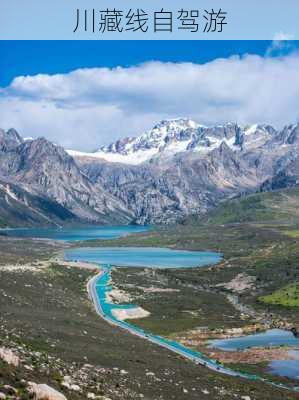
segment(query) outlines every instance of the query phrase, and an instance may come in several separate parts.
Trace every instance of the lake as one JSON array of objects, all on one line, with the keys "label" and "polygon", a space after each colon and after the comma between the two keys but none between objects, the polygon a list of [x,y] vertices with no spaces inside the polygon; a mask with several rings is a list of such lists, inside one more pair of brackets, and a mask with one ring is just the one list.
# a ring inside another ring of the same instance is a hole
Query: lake
[{"label": "lake", "polygon": [[[84,247],[65,250],[65,260],[85,261],[103,265],[102,274],[95,283],[95,290],[97,297],[97,304],[104,317],[131,332],[182,355],[198,363],[202,363],[212,369],[227,374],[255,380],[260,379],[258,376],[237,372],[218,364],[201,353],[188,348],[176,342],[145,332],[141,329],[124,321],[117,320],[112,313],[113,309],[135,308],[134,304],[113,304],[108,302],[106,294],[111,290],[110,281],[111,266],[130,267],[175,268],[186,268],[199,267],[216,264],[221,260],[222,255],[218,253],[175,250],[164,248],[134,247]],[[109,226],[54,229],[6,229],[0,230],[4,234],[10,236],[40,238],[70,241],[78,241],[96,239],[113,239],[132,234],[146,232],[151,228],[147,226],[135,226]],[[299,345],[299,339],[295,338],[292,333],[276,329],[259,334],[224,340],[216,340],[210,341],[210,346],[226,350],[241,350],[251,347],[277,346],[282,345],[295,346]],[[274,361],[269,366],[270,371],[274,374],[298,378],[298,360],[293,361]]]},{"label": "lake", "polygon": [[188,268],[215,264],[221,260],[221,254],[210,252],[199,252],[191,251],[175,250],[164,248],[136,247],[100,247],[96,248],[83,248],[67,249],[65,252],[65,256],[66,260],[86,261],[99,264],[107,264],[125,267],[143,267],[166,268]]},{"label": "lake", "polygon": [[263,347],[286,346],[299,346],[299,339],[294,336],[292,332],[279,329],[272,329],[265,332],[246,336],[228,339],[218,340],[213,340],[209,341],[209,347],[214,347],[226,351],[230,351],[243,350],[252,347]]},{"label": "lake", "polygon": [[[260,334],[250,335],[236,338],[220,340],[213,340],[209,341],[209,347],[217,348],[226,351],[244,350],[251,347],[258,347],[262,348],[266,347],[283,346],[287,346],[297,348],[299,349],[299,338],[295,337],[292,332],[279,329],[272,329]],[[295,350],[288,352],[298,359],[294,360],[274,360],[269,362],[268,367],[268,372],[278,376],[286,377],[295,379],[299,379],[299,352]]]},{"label": "lake", "polygon": [[289,352],[292,356],[297,358],[298,359],[290,360],[275,360],[270,362],[268,368],[269,372],[275,375],[286,377],[294,379],[299,380],[299,351],[289,351]]},{"label": "lake", "polygon": [[145,232],[151,229],[149,226],[129,225],[124,226],[97,226],[74,228],[28,228],[6,229],[1,229],[0,231],[7,236],[18,237],[39,238],[59,240],[70,241],[92,240],[97,239],[113,239],[125,236],[129,234],[140,233]]}]

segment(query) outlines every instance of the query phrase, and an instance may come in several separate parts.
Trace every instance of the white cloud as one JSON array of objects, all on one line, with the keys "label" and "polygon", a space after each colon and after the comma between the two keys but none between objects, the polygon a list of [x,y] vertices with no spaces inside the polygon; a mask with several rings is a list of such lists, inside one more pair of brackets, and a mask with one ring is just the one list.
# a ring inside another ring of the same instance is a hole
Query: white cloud
[{"label": "white cloud", "polygon": [[271,57],[280,56],[284,56],[295,50],[295,47],[293,42],[292,42],[294,39],[294,35],[280,31],[275,34],[272,42],[268,49],[267,48],[266,56]]},{"label": "white cloud", "polygon": [[66,74],[29,76],[15,78],[9,87],[0,89],[0,126],[7,128],[13,126],[24,136],[44,136],[66,147],[85,150],[90,150],[121,137],[138,134],[163,118],[188,117],[207,125],[235,121],[241,124],[267,122],[278,126],[298,120],[299,112],[298,102],[299,94],[299,54],[291,54],[284,57],[275,58],[254,56],[236,57],[215,60],[205,64],[152,62],[128,68],[119,67],[114,69],[102,68],[82,69]]},{"label": "white cloud", "polygon": [[292,34],[286,33],[282,31],[278,32],[274,35],[273,41],[275,42],[276,41],[281,41],[294,40],[294,35]]}]

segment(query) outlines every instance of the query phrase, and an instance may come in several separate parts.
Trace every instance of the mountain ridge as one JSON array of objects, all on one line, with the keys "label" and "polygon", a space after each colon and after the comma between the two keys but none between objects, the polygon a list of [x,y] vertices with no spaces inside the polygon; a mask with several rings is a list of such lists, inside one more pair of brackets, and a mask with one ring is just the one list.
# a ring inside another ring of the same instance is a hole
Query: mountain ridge
[{"label": "mountain ridge", "polygon": [[63,148],[52,143],[43,137],[27,141],[11,140],[11,135],[2,131],[1,138],[10,144],[2,147],[0,154],[0,178],[6,187],[14,186],[18,192],[26,193],[25,199],[32,196],[36,199],[40,197],[52,205],[44,216],[44,221],[56,218],[58,209],[55,205],[61,206],[66,212],[71,222],[100,223],[129,223],[133,216],[115,199],[98,185],[92,185],[88,177],[82,173],[73,158],[67,154]]},{"label": "mountain ridge", "polygon": [[[138,136],[120,139],[107,146],[103,146],[93,153],[79,152],[81,151],[66,150],[69,154],[75,157],[86,157],[103,159],[109,162],[118,162],[133,165],[138,165],[166,152],[172,155],[185,151],[204,152],[208,152],[217,147],[224,141],[231,147],[241,149],[245,146],[250,147],[258,145],[259,141],[270,140],[273,135],[278,132],[272,125],[260,124],[242,126],[231,122],[223,125],[219,125],[212,127],[201,125],[191,120],[180,118],[181,119],[163,120],[151,129]],[[248,140],[253,137],[252,143]]]},{"label": "mountain ridge", "polygon": [[[187,119],[163,120],[140,136],[121,139],[92,153],[68,151],[44,138],[24,140],[13,128],[7,131],[0,130],[0,179],[2,183],[2,193],[2,207],[9,195],[3,188],[9,185],[17,192],[37,205],[37,212],[45,213],[43,220],[52,219],[56,223],[138,224],[173,223],[182,220],[190,215],[203,214],[225,200],[247,194],[292,186],[299,184],[299,124],[286,125],[281,131],[267,124],[260,124],[241,126],[235,123],[207,127]],[[44,199],[47,205],[42,207],[38,199]]]},{"label": "mountain ridge", "polygon": [[[283,169],[286,179],[279,185],[297,184],[299,168],[296,164],[299,132],[298,124],[288,125],[280,131],[267,124],[258,124],[242,127],[235,123],[207,127],[185,119],[162,121],[152,129],[135,138],[123,139],[105,147],[93,154],[72,154],[81,168],[92,181],[100,183],[115,196],[121,199],[134,214],[138,223],[172,223],[185,218],[187,215],[204,213],[225,199],[262,190],[270,190],[275,187],[276,176],[281,176]],[[294,162],[289,163],[293,156]]]}]

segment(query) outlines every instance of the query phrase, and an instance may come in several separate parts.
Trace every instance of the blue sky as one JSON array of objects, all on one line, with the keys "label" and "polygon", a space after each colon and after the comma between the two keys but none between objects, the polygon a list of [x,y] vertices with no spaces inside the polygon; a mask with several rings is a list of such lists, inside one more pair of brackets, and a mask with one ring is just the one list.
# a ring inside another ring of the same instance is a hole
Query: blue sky
[{"label": "blue sky", "polygon": [[233,55],[256,54],[264,56],[272,41],[154,41],[38,41],[0,41],[0,82],[0,86],[7,86],[14,77],[22,75],[34,75],[40,73],[49,74],[69,72],[78,68],[129,66],[138,64],[148,61],[204,63],[214,59]]},{"label": "blue sky", "polygon": [[228,122],[236,122],[240,124],[269,123],[278,127],[299,121],[298,99],[299,95],[299,61],[298,42],[276,40],[272,41],[78,41],[0,41],[0,127],[5,129],[16,128],[24,138],[43,136],[68,148],[89,151],[122,137],[138,135],[161,120],[180,117],[189,118],[205,125],[213,125]]}]

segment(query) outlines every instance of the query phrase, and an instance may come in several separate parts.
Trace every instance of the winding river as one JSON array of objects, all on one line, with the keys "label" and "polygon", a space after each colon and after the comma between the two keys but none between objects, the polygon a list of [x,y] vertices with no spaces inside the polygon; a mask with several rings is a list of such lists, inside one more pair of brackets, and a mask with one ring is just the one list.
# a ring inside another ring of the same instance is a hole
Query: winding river
[{"label": "winding river", "polygon": [[[92,262],[99,265],[99,273],[89,281],[88,286],[89,295],[94,304],[97,313],[110,324],[117,326],[128,331],[132,334],[165,348],[186,358],[197,364],[199,364],[219,373],[255,381],[261,381],[280,388],[299,391],[297,388],[273,382],[261,376],[235,371],[209,358],[202,353],[188,348],[179,343],[145,331],[139,327],[117,318],[112,311],[116,309],[124,309],[137,307],[133,305],[122,305],[110,303],[107,299],[107,294],[112,288],[110,284],[112,266],[120,268],[124,266],[128,267],[173,268],[180,268],[201,267],[217,263],[221,258],[221,254],[208,252],[196,252],[154,248],[129,248],[102,247],[98,248],[78,248],[65,250],[65,260]],[[115,238],[132,233],[145,232],[149,227],[120,227],[72,229],[59,229],[43,230],[29,229],[7,230],[8,236],[34,237],[72,241],[77,240]]]}]

